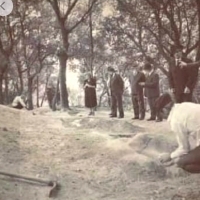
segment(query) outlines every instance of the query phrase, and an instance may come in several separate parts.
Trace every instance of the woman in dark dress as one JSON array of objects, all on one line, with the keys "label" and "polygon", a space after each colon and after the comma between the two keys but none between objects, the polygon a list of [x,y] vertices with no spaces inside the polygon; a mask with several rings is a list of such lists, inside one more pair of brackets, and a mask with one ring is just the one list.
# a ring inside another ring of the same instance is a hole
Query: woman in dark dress
[{"label": "woman in dark dress", "polygon": [[85,106],[88,108],[90,108],[90,112],[89,115],[94,115],[95,107],[97,106],[96,89],[96,79],[90,74],[88,74],[88,76],[87,80],[84,81],[85,98]]}]

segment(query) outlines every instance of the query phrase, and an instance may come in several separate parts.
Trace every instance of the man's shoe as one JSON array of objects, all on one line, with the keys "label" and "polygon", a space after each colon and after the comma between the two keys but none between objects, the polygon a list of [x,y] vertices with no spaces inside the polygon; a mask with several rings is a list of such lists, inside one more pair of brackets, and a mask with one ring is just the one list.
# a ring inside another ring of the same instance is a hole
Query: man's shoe
[{"label": "man's shoe", "polygon": [[144,120],[144,117],[140,117],[139,120]]},{"label": "man's shoe", "polygon": [[114,118],[118,116],[117,115],[110,115],[110,118]]},{"label": "man's shoe", "polygon": [[119,118],[124,118],[124,116],[120,116],[117,118],[121,119]]},{"label": "man's shoe", "polygon": [[132,120],[140,119],[139,118],[139,117],[133,117]]},{"label": "man's shoe", "polygon": [[147,119],[147,121],[154,121],[156,119],[154,118],[151,118]]},{"label": "man's shoe", "polygon": [[164,120],[160,119],[156,119],[156,122],[162,122]]}]

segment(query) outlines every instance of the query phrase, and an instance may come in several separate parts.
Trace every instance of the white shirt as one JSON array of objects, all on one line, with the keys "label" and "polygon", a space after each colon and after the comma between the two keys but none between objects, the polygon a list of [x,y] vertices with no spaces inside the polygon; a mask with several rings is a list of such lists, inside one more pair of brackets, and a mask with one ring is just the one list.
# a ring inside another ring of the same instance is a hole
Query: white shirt
[{"label": "white shirt", "polygon": [[133,70],[132,74],[133,72],[133,76],[135,76],[139,73],[138,72],[137,70]]},{"label": "white shirt", "polygon": [[19,102],[23,107],[26,107],[26,105],[21,97],[22,96],[16,96],[13,101],[12,104],[13,107],[17,106]]},{"label": "white shirt", "polygon": [[148,74],[149,77],[154,71],[154,69],[152,69]]},{"label": "white shirt", "polygon": [[177,128],[181,126],[182,129],[189,134],[200,130],[200,104],[197,104],[188,102],[184,102],[184,103],[175,104],[172,109],[168,117],[167,121],[170,123],[171,129],[173,131],[176,133],[178,129]]}]

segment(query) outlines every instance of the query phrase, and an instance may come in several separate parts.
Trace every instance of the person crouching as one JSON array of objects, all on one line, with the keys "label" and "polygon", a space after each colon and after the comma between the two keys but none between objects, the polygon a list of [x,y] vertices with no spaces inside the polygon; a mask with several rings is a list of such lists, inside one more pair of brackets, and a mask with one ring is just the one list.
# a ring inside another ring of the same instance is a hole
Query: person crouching
[{"label": "person crouching", "polygon": [[12,103],[12,107],[16,109],[20,109],[27,108],[25,102],[25,95],[21,94],[23,95],[16,96],[13,101]]}]

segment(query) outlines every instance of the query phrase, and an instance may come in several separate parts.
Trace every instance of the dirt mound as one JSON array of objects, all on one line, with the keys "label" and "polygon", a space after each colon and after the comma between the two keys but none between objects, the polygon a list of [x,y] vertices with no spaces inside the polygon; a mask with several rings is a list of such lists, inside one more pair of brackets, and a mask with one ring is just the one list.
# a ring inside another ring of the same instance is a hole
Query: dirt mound
[{"label": "dirt mound", "polygon": [[[122,120],[116,120],[100,118],[92,118],[86,117],[88,118],[84,118],[74,119],[70,121],[68,120],[63,120],[63,124],[65,127],[69,127],[69,126],[78,128],[83,129],[95,129],[102,132],[107,132],[112,133],[111,136],[116,137],[123,137],[123,135],[123,133],[135,133],[143,131],[141,130],[143,129],[126,121]],[[129,136],[131,137],[135,135],[133,134]],[[127,134],[124,137],[129,137]]]},{"label": "dirt mound", "polygon": [[[80,110],[83,116],[79,117],[76,113],[62,112],[53,112],[47,108],[40,108],[33,111],[17,110],[4,106],[0,106],[1,113],[0,120],[0,164],[1,170],[46,179],[54,179],[61,183],[62,187],[58,195],[57,199],[93,199],[138,200],[155,199],[159,200],[166,199],[172,199],[176,194],[180,195],[176,199],[198,199],[199,195],[198,189],[199,181],[199,177],[190,177],[181,170],[175,167],[166,168],[158,162],[157,157],[160,153],[171,151],[177,146],[174,134],[170,132],[168,124],[162,121],[157,127],[157,123],[142,121],[131,121],[127,116],[123,119],[112,119],[105,117],[105,111],[99,111],[94,118],[82,117],[86,115],[84,110]],[[8,183],[0,178],[0,182],[2,191],[1,195],[2,199],[12,200],[14,195],[16,199],[26,200],[24,199],[49,199],[46,195],[49,191],[48,187],[43,188],[14,182]],[[132,116],[131,111],[128,115]],[[36,113],[34,116],[32,112]]]},{"label": "dirt mound", "polygon": [[141,133],[139,134],[138,134],[129,141],[129,144],[136,152],[141,153],[148,155],[154,156],[165,152],[170,152],[174,149],[175,149],[177,144],[176,143],[175,141],[170,141],[172,140],[168,137],[163,135],[157,135],[145,133]]},{"label": "dirt mound", "polygon": [[20,124],[21,120],[21,113],[25,112],[23,110],[19,110],[6,106],[0,105],[0,110],[1,114],[0,119],[0,127],[2,128],[6,128],[8,130],[15,130],[19,129]]}]

